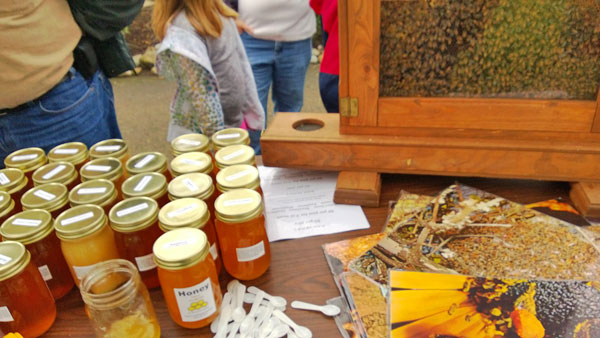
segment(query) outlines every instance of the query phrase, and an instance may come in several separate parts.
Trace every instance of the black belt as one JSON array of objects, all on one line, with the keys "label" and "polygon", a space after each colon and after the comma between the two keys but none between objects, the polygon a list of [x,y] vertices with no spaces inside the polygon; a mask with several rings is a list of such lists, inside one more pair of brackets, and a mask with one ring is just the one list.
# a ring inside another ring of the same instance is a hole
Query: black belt
[{"label": "black belt", "polygon": [[[11,108],[4,108],[0,109],[0,117],[6,115],[18,112],[24,110],[33,106],[37,104],[38,101],[43,95],[35,99],[24,103],[15,107]],[[63,77],[53,88],[66,81],[72,78],[73,76],[70,68],[70,70]],[[51,88],[48,92],[52,90]]]}]

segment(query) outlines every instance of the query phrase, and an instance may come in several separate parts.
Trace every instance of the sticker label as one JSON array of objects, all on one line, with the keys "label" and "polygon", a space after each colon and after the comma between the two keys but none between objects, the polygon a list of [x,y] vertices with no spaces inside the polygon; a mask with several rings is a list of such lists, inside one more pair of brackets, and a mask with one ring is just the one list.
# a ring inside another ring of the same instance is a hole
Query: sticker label
[{"label": "sticker label", "polygon": [[111,166],[95,165],[89,165],[85,167],[86,172],[87,171],[104,172],[109,172],[112,168]]},{"label": "sticker label", "polygon": [[10,322],[14,321],[14,319],[11,314],[9,309],[5,306],[1,306],[3,307],[0,307],[0,322]]},{"label": "sticker label", "polygon": [[215,260],[218,258],[218,252],[217,247],[215,242],[214,244],[210,246],[210,250],[209,250],[211,255],[214,261]]},{"label": "sticker label", "polygon": [[105,146],[99,146],[95,148],[96,151],[101,152],[112,152],[117,151],[121,149],[121,146],[119,145],[109,145]]},{"label": "sticker label", "polygon": [[11,160],[16,162],[30,160],[35,159],[40,155],[36,154],[29,154],[27,155],[21,155],[12,157]]},{"label": "sticker label", "polygon": [[133,189],[135,192],[139,192],[144,190],[148,183],[151,181],[152,177],[153,176],[144,176]]},{"label": "sticker label", "polygon": [[56,154],[67,155],[69,155],[78,153],[78,149],[73,149],[65,148],[63,149],[57,149],[53,152]]},{"label": "sticker label", "polygon": [[10,262],[11,260],[12,262],[12,258],[4,255],[0,254],[0,265],[4,265]]},{"label": "sticker label", "polygon": [[46,180],[47,180],[52,178],[58,174],[59,173],[63,171],[66,167],[65,165],[59,165],[41,177]]},{"label": "sticker label", "polygon": [[151,270],[157,267],[153,259],[154,255],[152,253],[147,255],[139,257],[135,257],[135,260],[137,264],[138,270],[142,272],[145,271]]},{"label": "sticker label", "polygon": [[238,133],[233,133],[231,134],[226,134],[218,135],[217,134],[216,139],[222,140],[223,139],[231,139],[240,137],[240,134]]},{"label": "sticker label", "polygon": [[252,170],[247,169],[247,170],[242,171],[235,174],[230,175],[226,177],[225,178],[226,181],[231,181],[236,180],[242,177],[252,174]]},{"label": "sticker label", "polygon": [[104,193],[108,190],[107,189],[106,187],[102,187],[98,188],[83,188],[78,190],[78,195],[82,195],[99,194]]},{"label": "sticker label", "polygon": [[0,185],[5,185],[10,183],[11,182],[8,178],[4,173],[0,173]]},{"label": "sticker label", "polygon": [[88,219],[93,217],[93,212],[89,211],[91,212],[89,212],[76,216],[66,219],[62,220],[61,223],[62,226],[66,226],[80,221]]},{"label": "sticker label", "polygon": [[20,218],[17,218],[12,221],[13,226],[14,225],[19,226],[35,227],[39,226],[42,222],[41,220],[37,220]]},{"label": "sticker label", "polygon": [[4,196],[0,196],[0,202],[4,200]]},{"label": "sticker label", "polygon": [[237,258],[238,262],[246,262],[254,260],[259,258],[265,255],[265,250],[264,243],[265,242],[261,241],[255,245],[249,247],[241,248],[236,248]]},{"label": "sticker label", "polygon": [[199,190],[199,188],[193,181],[188,178],[183,179],[183,181],[184,185],[191,191],[194,192]]},{"label": "sticker label", "polygon": [[51,273],[47,265],[45,265],[38,267],[38,268],[45,282],[46,281],[50,280],[53,278]]},{"label": "sticker label", "polygon": [[141,160],[137,162],[134,166],[135,168],[139,169],[144,167],[157,156],[153,154],[148,154],[150,155],[147,155]]},{"label": "sticker label", "polygon": [[149,207],[148,203],[142,203],[116,212],[116,216],[118,217],[122,217],[136,212],[142,210],[146,209]]},{"label": "sticker label", "polygon": [[201,142],[187,139],[181,139],[176,143],[181,144],[194,146],[198,146],[202,144]]},{"label": "sticker label", "polygon": [[33,191],[35,192],[32,194],[47,201],[50,201],[55,199],[56,197],[56,195],[52,194],[40,189],[40,190]]},{"label": "sticker label", "polygon": [[189,239],[172,242],[164,244],[163,247],[165,249],[169,249],[173,248],[187,245],[191,245],[196,244],[196,240],[192,238],[193,239]]},{"label": "sticker label", "polygon": [[191,211],[197,209],[199,205],[197,204],[192,204],[176,210],[167,213],[167,215],[169,218],[177,217],[181,215]]},{"label": "sticker label", "polygon": [[248,204],[252,203],[253,199],[251,198],[244,198],[242,199],[228,200],[223,202],[223,205],[228,207],[231,206],[235,206]]},{"label": "sticker label", "polygon": [[72,266],[75,273],[78,279],[81,280],[90,270],[94,268],[96,264],[92,264],[94,265],[84,266]]},{"label": "sticker label", "polygon": [[191,287],[185,288],[173,288],[181,317],[183,322],[195,322],[206,318],[214,314],[217,310],[210,278],[207,278],[202,282]]},{"label": "sticker label", "polygon": [[199,166],[204,166],[205,164],[205,162],[204,161],[200,161],[189,159],[182,159],[181,161],[186,164],[190,165]]},{"label": "sticker label", "polygon": [[240,150],[234,152],[230,154],[223,156],[223,159],[227,161],[231,160],[242,155],[245,151],[244,149],[240,149]]}]

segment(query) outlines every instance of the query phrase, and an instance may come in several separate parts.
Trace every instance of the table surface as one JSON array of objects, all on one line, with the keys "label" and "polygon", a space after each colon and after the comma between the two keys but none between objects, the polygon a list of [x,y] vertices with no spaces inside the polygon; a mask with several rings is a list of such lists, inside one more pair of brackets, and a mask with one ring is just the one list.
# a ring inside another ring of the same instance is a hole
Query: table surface
[{"label": "table surface", "polygon": [[[387,218],[388,201],[397,200],[401,190],[419,194],[434,195],[456,181],[493,193],[510,200],[526,204],[547,199],[561,197],[568,201],[569,184],[562,182],[549,182],[525,180],[512,180],[403,175],[383,175],[381,202],[379,208],[363,208],[371,226],[369,229],[336,234],[275,242],[271,243],[272,262],[269,270],[260,278],[244,283],[248,285],[254,285],[273,295],[284,296],[290,302],[294,300],[301,300],[317,304],[324,304],[326,300],[339,296],[322,249],[323,244],[374,233],[380,232]],[[94,337],[90,323],[85,315],[79,291],[75,288],[66,296],[57,302],[58,314],[54,325],[43,337]],[[149,291],[161,328],[162,337],[212,337],[208,328],[192,329],[181,328],[170,319],[161,290],[157,288]],[[319,313],[292,309],[289,305],[286,314],[299,324],[311,328],[314,337],[337,337],[341,336],[333,320]],[[230,278],[222,273],[221,284],[223,290]]]}]

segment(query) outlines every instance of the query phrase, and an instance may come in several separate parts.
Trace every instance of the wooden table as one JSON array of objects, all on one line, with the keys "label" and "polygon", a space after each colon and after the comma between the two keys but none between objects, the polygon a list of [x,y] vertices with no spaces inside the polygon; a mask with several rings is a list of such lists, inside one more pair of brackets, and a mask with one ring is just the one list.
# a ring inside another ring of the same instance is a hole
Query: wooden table
[{"label": "wooden table", "polygon": [[[384,175],[380,208],[363,208],[371,225],[369,229],[364,230],[271,243],[272,259],[270,269],[261,278],[244,284],[257,286],[271,294],[285,297],[288,301],[301,300],[324,305],[326,300],[339,296],[338,290],[334,284],[332,276],[322,251],[322,244],[379,232],[386,221],[388,201],[396,200],[401,190],[405,190],[414,193],[434,195],[449,185],[456,181],[487,191],[516,202],[529,203],[547,199],[561,197],[568,201],[569,184],[565,183],[534,181],[444,177],[400,175]],[[57,302],[58,314],[54,325],[44,337],[94,337],[91,326],[83,310],[83,304],[78,290],[74,289],[65,297]],[[192,330],[181,328],[170,319],[160,288],[149,291],[161,326],[162,337],[213,337],[208,328]],[[298,323],[311,329],[314,337],[337,337],[341,336],[333,320],[318,313],[290,309],[289,305],[285,313]],[[222,275],[221,284],[223,289],[230,278]]]}]

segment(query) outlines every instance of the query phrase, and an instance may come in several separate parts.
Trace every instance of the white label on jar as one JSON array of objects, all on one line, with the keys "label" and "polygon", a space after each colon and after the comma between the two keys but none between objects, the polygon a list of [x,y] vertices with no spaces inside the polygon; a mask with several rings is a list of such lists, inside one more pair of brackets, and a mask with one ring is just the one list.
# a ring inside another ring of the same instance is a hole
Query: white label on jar
[{"label": "white label on jar", "polygon": [[40,155],[36,154],[29,154],[27,155],[21,155],[12,157],[11,160],[16,162],[35,159]]},{"label": "white label on jar", "polygon": [[200,205],[196,204],[192,204],[176,210],[167,213],[167,215],[169,218],[177,217],[181,215],[196,209]]},{"label": "white label on jar", "polygon": [[4,173],[0,173],[0,184],[3,185],[9,184],[11,182],[8,178]]},{"label": "white label on jar", "polygon": [[214,314],[217,310],[215,302],[210,278],[206,278],[203,282],[187,288],[173,288],[181,317],[183,322],[193,322],[202,320]]},{"label": "white label on jar", "polygon": [[108,146],[99,146],[95,148],[96,151],[101,152],[112,152],[117,151],[121,149],[121,146],[119,145],[112,145]]},{"label": "white label on jar", "polygon": [[99,188],[85,188],[79,189],[77,193],[80,195],[84,195],[97,194],[105,193],[107,190],[107,188],[105,187],[101,187]]},{"label": "white label on jar", "polygon": [[12,258],[4,255],[0,254],[0,265],[4,265],[10,262],[11,260],[12,262]]},{"label": "white label on jar", "polygon": [[144,167],[157,156],[153,154],[148,154],[150,155],[147,155],[141,160],[137,162],[134,166],[135,168],[139,169]]},{"label": "white label on jar", "polygon": [[81,280],[90,270],[94,268],[96,264],[92,264],[94,265],[84,266],[72,266],[75,273],[78,279]]},{"label": "white label on jar", "polygon": [[32,194],[47,201],[50,201],[55,199],[56,197],[56,195],[49,193],[43,190],[37,190]]},{"label": "white label on jar", "polygon": [[66,148],[62,149],[58,149],[53,152],[56,154],[61,154],[67,155],[74,154],[78,153],[78,149],[73,149]]},{"label": "white label on jar", "polygon": [[86,172],[87,171],[103,172],[107,172],[111,170],[112,168],[111,166],[95,165],[89,165],[85,167]]},{"label": "white label on jar", "polygon": [[47,180],[52,178],[58,174],[59,173],[63,171],[66,167],[65,165],[60,165],[56,167],[55,168],[44,175],[41,177],[46,180]]},{"label": "white label on jar", "polygon": [[253,199],[251,198],[242,198],[244,199],[227,200],[223,202],[223,205],[228,207],[231,206],[245,205],[246,204],[252,203]]},{"label": "white label on jar", "polygon": [[194,192],[199,190],[199,188],[193,181],[188,178],[183,179],[183,181],[184,185],[191,191]]},{"label": "white label on jar", "polygon": [[204,161],[200,161],[189,159],[182,159],[181,161],[186,164],[190,165],[199,166],[204,166],[205,164],[205,162]]},{"label": "white label on jar", "polygon": [[38,268],[45,282],[46,281],[50,280],[53,278],[51,273],[47,265],[45,265],[38,267]]},{"label": "white label on jar", "polygon": [[40,225],[42,222],[41,220],[37,220],[20,218],[17,218],[12,221],[13,226],[14,225],[20,226],[35,227],[36,227]]},{"label": "white label on jar", "polygon": [[134,188],[133,190],[136,192],[139,192],[143,190],[151,180],[152,178],[152,176],[144,176],[140,181]]},{"label": "white label on jar", "polygon": [[237,151],[227,155],[223,156],[223,159],[227,161],[231,160],[241,155],[246,151],[243,149],[241,149]]},{"label": "white label on jar", "polygon": [[4,200],[4,196],[0,196],[0,202]]},{"label": "white label on jar", "polygon": [[76,216],[66,219],[62,220],[61,223],[62,226],[66,226],[77,222],[91,218],[94,216],[94,213],[90,211],[91,212],[89,212]]},{"label": "white label on jar", "polygon": [[177,141],[178,144],[182,144],[194,146],[197,146],[202,144],[201,142],[187,139],[181,139]]},{"label": "white label on jar", "polygon": [[165,249],[169,249],[181,246],[190,245],[196,244],[196,239],[191,238],[189,239],[183,240],[167,243],[163,245],[164,250]]},{"label": "white label on jar", "polygon": [[210,246],[210,253],[214,261],[215,260],[218,258],[218,252],[217,247],[215,242],[214,244]]},{"label": "white label on jar", "polygon": [[238,262],[246,262],[254,260],[259,258],[263,256],[265,253],[264,241],[261,241],[255,245],[249,247],[241,248],[236,248],[237,258]]},{"label": "white label on jar", "polygon": [[142,272],[145,271],[151,270],[157,267],[156,266],[156,265],[153,258],[154,256],[151,252],[150,254],[143,256],[139,257],[135,257],[135,261],[136,261],[138,268],[138,270]]},{"label": "white label on jar", "polygon": [[222,140],[220,139],[231,139],[240,137],[240,134],[238,133],[233,133],[231,134],[226,134],[218,135],[217,134],[216,139]]},{"label": "white label on jar", "polygon": [[252,174],[253,171],[248,169],[237,173],[235,174],[230,175],[226,177],[225,178],[226,181],[231,181],[236,180],[242,177]]},{"label": "white label on jar", "polygon": [[142,210],[146,209],[149,207],[148,203],[142,203],[116,212],[116,216],[118,217],[122,217],[136,212]]},{"label": "white label on jar", "polygon": [[0,322],[10,322],[14,321],[14,319],[11,314],[9,309],[5,306],[1,306],[3,307],[0,307]]}]

